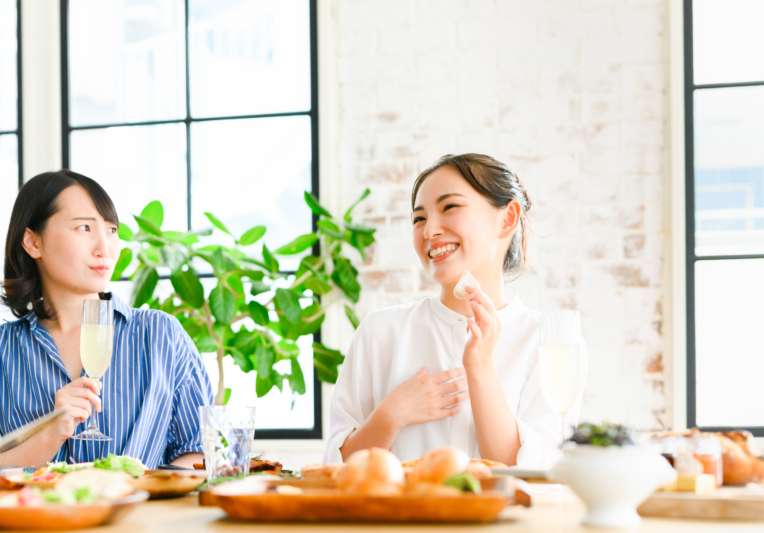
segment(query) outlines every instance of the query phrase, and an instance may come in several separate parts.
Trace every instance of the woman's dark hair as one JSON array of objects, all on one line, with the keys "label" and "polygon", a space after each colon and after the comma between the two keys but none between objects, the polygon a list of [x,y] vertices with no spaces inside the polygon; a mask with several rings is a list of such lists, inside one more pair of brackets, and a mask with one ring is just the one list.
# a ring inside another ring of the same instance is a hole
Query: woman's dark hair
[{"label": "woman's dark hair", "polygon": [[30,307],[40,319],[53,318],[50,311],[46,310],[42,301],[42,290],[40,277],[36,262],[24,249],[22,245],[24,234],[27,228],[40,235],[45,229],[49,219],[60,209],[57,200],[61,192],[71,186],[79,185],[87,191],[101,216],[109,222],[119,225],[117,213],[113,203],[103,188],[94,180],[69,170],[61,170],[56,172],[46,172],[36,176],[23,185],[14,203],[5,248],[3,292],[0,298],[5,305],[9,307],[16,317],[24,317],[28,312]]},{"label": "woman's dark hair", "polygon": [[418,176],[413,187],[411,202],[412,210],[415,206],[416,196],[424,180],[437,169],[446,166],[454,168],[470,185],[475,190],[487,199],[490,204],[496,208],[503,208],[513,201],[517,201],[521,207],[520,230],[515,232],[504,259],[503,267],[506,274],[517,277],[524,270],[528,233],[527,213],[531,207],[531,202],[520,179],[504,164],[486,155],[469,153],[461,155],[445,155]]}]

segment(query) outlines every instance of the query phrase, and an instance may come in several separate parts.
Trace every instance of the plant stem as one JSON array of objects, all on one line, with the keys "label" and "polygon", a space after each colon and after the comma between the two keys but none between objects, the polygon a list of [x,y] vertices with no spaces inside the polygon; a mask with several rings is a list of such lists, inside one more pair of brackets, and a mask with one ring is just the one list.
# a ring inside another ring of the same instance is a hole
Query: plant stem
[{"label": "plant stem", "polygon": [[217,349],[217,360],[219,375],[218,385],[218,389],[217,393],[215,397],[215,405],[223,405],[224,400],[225,396],[225,385],[223,363],[224,353],[224,349],[221,342],[219,343]]}]

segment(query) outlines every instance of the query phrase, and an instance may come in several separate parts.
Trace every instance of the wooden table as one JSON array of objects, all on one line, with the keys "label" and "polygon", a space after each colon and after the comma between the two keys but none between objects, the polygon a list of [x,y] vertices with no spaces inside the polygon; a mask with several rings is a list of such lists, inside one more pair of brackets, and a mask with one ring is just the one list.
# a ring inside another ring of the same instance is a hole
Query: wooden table
[{"label": "wooden table", "polygon": [[[512,507],[505,509],[497,522],[483,525],[451,524],[447,525],[425,524],[390,525],[380,524],[328,524],[324,525],[264,523],[256,524],[237,522],[228,519],[222,510],[212,507],[200,507],[197,502],[197,495],[193,494],[179,499],[147,502],[134,510],[119,523],[103,527],[86,530],[93,533],[157,533],[180,532],[185,533],[208,532],[275,532],[312,531],[318,532],[351,531],[366,529],[375,533],[390,531],[401,533],[407,532],[442,531],[463,533],[468,530],[479,529],[485,532],[580,532],[595,533],[611,530],[586,527],[579,524],[585,510],[582,504],[573,494],[563,493],[535,497],[535,504],[530,508]],[[664,533],[717,531],[729,532],[764,531],[764,523],[756,522],[703,521],[644,518],[640,527],[634,531]]]}]

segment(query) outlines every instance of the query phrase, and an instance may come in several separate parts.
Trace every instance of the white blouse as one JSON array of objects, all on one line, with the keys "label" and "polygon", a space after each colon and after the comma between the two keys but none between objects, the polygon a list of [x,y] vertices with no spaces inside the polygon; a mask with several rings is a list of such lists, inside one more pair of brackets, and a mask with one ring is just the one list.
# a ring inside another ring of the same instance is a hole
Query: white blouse
[{"label": "white blouse", "polygon": [[[468,336],[466,318],[445,306],[437,295],[415,303],[395,306],[369,313],[359,325],[341,369],[331,401],[330,432],[324,459],[328,463],[342,463],[340,449],[347,437],[367,419],[375,408],[395,388],[426,366],[429,375],[462,366],[462,355]],[[558,459],[561,440],[560,419],[547,404],[541,392],[538,359],[542,313],[527,308],[515,297],[496,314],[502,323],[502,330],[495,351],[495,364],[509,408],[516,417],[521,447],[517,456],[517,466],[528,469],[547,469]],[[458,447],[472,457],[480,458],[473,419],[469,398],[462,409],[454,416],[422,424],[407,426],[400,430],[390,450],[402,461],[414,459],[435,448],[448,445]],[[577,423],[586,372],[586,347],[581,339],[582,381],[578,398],[565,419],[566,429]]]}]

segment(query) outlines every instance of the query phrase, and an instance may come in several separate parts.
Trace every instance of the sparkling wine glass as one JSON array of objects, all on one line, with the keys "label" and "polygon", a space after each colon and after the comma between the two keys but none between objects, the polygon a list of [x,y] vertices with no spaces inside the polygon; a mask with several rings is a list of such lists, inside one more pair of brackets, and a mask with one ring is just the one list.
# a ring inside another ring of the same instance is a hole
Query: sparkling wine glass
[{"label": "sparkling wine glass", "polygon": [[[82,364],[88,376],[98,381],[104,375],[110,364],[113,348],[114,319],[113,302],[109,300],[84,300],[80,347]],[[75,439],[90,441],[111,441],[112,439],[99,431],[95,420],[94,406],[91,404],[87,430],[71,437]]]},{"label": "sparkling wine glass", "polygon": [[541,388],[545,399],[554,412],[560,415],[562,443],[565,443],[565,417],[576,401],[581,388],[580,318],[577,311],[562,311],[543,315],[542,321],[541,336],[539,359]]}]

